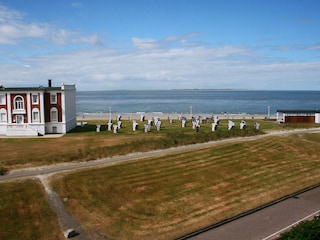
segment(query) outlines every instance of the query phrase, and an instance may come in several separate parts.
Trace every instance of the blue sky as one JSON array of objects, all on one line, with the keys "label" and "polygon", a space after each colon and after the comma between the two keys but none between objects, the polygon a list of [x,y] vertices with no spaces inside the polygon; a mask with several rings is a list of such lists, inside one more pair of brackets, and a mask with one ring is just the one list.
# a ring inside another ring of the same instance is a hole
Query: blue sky
[{"label": "blue sky", "polygon": [[31,86],[47,85],[47,79],[52,79],[54,85],[75,83],[78,90],[192,89],[196,88],[211,89],[237,88],[241,89],[292,90],[320,90],[320,1],[316,0],[148,0],[82,0],[77,1],[59,0],[52,1],[46,0],[23,1],[19,0],[0,0],[0,83],[6,87]]}]

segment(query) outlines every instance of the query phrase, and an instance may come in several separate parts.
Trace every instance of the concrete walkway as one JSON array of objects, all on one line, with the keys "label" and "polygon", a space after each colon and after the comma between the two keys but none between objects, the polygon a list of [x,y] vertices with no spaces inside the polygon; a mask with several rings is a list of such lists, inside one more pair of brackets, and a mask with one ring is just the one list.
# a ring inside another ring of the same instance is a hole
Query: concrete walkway
[{"label": "concrete walkway", "polygon": [[48,182],[47,177],[49,176],[42,175],[40,176],[38,176],[38,177],[45,189],[47,199],[48,203],[52,210],[56,213],[60,227],[61,230],[64,234],[67,239],[67,232],[71,229],[75,231],[75,234],[72,238],[76,240],[91,240],[91,239],[89,235],[82,227],[78,222],[66,209],[63,203],[57,194],[57,193],[52,190]]}]

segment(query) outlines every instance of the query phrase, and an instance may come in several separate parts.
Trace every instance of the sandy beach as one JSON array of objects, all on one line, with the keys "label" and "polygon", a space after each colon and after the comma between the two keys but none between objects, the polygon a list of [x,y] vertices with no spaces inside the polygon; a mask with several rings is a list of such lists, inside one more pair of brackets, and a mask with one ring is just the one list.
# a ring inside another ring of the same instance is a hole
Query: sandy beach
[{"label": "sandy beach", "polygon": [[104,120],[108,121],[110,118],[110,116],[113,120],[117,120],[120,114],[122,120],[139,120],[141,119],[141,115],[144,115],[146,120],[151,119],[155,117],[157,117],[163,120],[168,119],[169,117],[173,119],[178,119],[182,117],[186,117],[187,119],[191,119],[193,115],[193,117],[197,118],[200,116],[204,119],[208,118],[212,118],[214,116],[218,116],[220,120],[227,119],[264,119],[268,118],[273,119],[277,117],[275,116],[260,115],[252,114],[254,115],[242,114],[215,114],[217,115],[209,114],[195,114],[191,115],[190,113],[186,114],[173,113],[151,112],[139,112],[137,113],[125,113],[121,114],[97,113],[83,113],[77,114],[77,121],[96,120]]}]

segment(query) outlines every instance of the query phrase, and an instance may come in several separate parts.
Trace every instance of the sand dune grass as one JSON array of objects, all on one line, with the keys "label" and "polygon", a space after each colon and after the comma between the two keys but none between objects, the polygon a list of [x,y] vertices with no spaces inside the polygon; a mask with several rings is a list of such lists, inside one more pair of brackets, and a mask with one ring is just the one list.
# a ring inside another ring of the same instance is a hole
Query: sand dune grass
[{"label": "sand dune grass", "polygon": [[99,236],[106,236],[112,239],[171,239],[271,201],[311,185],[319,183],[320,171],[320,134],[299,134],[290,136],[274,137],[268,137],[255,141],[227,144],[193,151],[147,159],[98,169],[78,172],[54,179],[53,184],[54,188],[62,197],[69,196],[67,206],[95,239]]}]

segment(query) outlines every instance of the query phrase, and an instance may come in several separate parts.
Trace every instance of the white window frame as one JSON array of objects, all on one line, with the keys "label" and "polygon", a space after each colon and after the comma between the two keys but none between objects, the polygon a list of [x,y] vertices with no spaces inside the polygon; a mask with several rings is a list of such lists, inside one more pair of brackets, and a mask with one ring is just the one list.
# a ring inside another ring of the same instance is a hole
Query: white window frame
[{"label": "white window frame", "polygon": [[7,113],[6,109],[2,108],[1,110],[0,108],[0,122],[5,123],[7,122]]},{"label": "white window frame", "polygon": [[25,102],[24,98],[20,95],[16,95],[18,96],[15,96],[13,103],[13,108],[14,106],[13,113],[16,114],[26,114],[25,106]]},{"label": "white window frame", "polygon": [[32,108],[32,122],[40,122],[40,113],[38,108],[34,108],[33,110]]},{"label": "white window frame", "polygon": [[0,104],[2,105],[6,104],[6,95],[4,94],[0,94]]},{"label": "white window frame", "polygon": [[32,104],[38,104],[39,103],[39,99],[38,101],[39,97],[38,94],[32,94]]},{"label": "white window frame", "polygon": [[56,107],[52,107],[50,110],[50,116],[51,122],[58,122],[58,109]]},{"label": "white window frame", "polygon": [[57,94],[55,93],[51,93],[50,96],[50,103],[52,104],[56,104],[57,102]]},{"label": "white window frame", "polygon": [[14,100],[14,109],[17,110],[24,110],[24,98],[21,96],[19,95],[15,97]]}]

